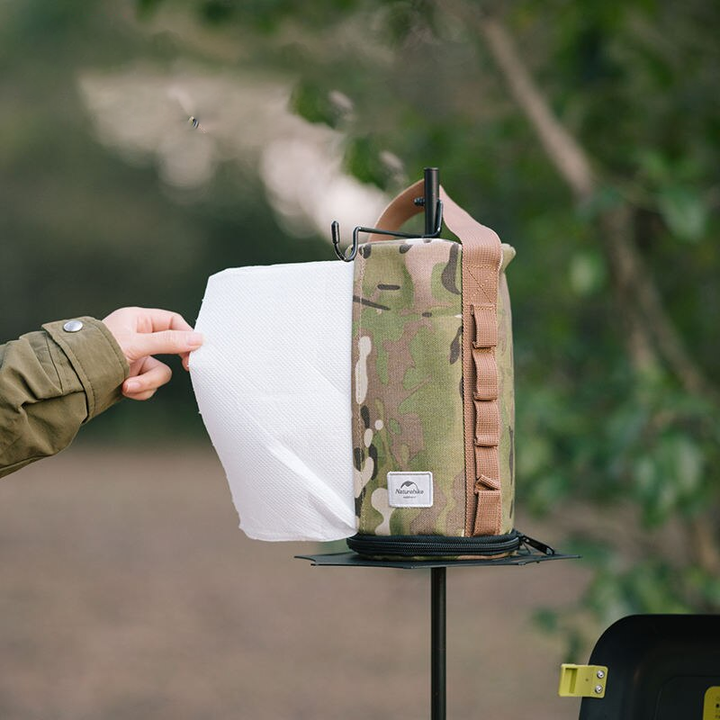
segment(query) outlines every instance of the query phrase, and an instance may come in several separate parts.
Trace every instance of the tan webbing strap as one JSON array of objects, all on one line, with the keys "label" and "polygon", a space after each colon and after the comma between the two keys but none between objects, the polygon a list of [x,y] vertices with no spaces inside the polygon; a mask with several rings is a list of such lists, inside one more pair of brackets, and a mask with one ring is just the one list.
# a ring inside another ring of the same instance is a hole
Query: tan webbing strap
[{"label": "tan webbing strap", "polygon": [[[498,372],[495,350],[498,341],[497,302],[502,253],[500,239],[494,231],[480,224],[454,202],[440,186],[440,197],[443,203],[443,220],[463,245],[462,264],[463,370],[466,494],[466,535],[499,535],[502,516],[498,449],[500,434]],[[414,204],[414,199],[423,195],[424,184],[421,180],[405,190],[390,203],[379,218],[377,228],[396,231],[410,218],[423,210]],[[383,241],[388,236],[370,235],[369,242]]]},{"label": "tan webbing strap", "polygon": [[[397,230],[406,222],[411,218],[423,211],[423,207],[414,204],[414,199],[423,196],[424,190],[424,180],[420,180],[409,187],[393,199],[383,211],[375,226],[380,229],[393,231]],[[369,242],[374,242],[391,239],[387,236],[379,235],[369,235]]]}]

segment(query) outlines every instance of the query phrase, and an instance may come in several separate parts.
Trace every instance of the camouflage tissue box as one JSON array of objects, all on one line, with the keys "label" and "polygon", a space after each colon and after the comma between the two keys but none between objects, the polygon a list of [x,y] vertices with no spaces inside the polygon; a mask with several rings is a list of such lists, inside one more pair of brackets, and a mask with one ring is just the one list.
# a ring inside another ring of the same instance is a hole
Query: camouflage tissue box
[{"label": "camouflage tissue box", "polygon": [[[479,225],[444,195],[446,221],[464,243],[438,239],[382,240],[361,245],[355,261],[352,330],[352,419],[355,501],[358,529],[354,542],[366,536],[380,538],[421,538],[426,542],[442,538],[512,538],[514,513],[514,409],[511,317],[505,270],[516,253],[509,245],[501,244],[493,232]],[[481,227],[488,250],[467,259],[466,225]]]}]

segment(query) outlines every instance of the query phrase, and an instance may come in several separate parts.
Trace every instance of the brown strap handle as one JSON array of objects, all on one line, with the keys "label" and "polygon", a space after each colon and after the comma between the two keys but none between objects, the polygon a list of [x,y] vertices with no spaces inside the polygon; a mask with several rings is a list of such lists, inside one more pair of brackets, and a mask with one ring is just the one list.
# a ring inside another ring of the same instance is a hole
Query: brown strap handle
[{"label": "brown strap handle", "polygon": [[[466,535],[494,535],[500,533],[501,511],[498,444],[500,434],[498,406],[498,371],[495,353],[497,342],[497,299],[502,256],[501,241],[495,232],[475,220],[452,200],[441,185],[440,198],[443,204],[443,219],[462,244],[463,391],[464,403],[464,437],[466,480]],[[385,208],[376,225],[379,229],[395,231],[424,208],[414,204],[415,198],[423,195],[424,181],[420,180],[401,193]],[[487,417],[498,418],[496,432],[491,432],[486,421]],[[386,241],[387,236],[372,234],[368,242]]]}]

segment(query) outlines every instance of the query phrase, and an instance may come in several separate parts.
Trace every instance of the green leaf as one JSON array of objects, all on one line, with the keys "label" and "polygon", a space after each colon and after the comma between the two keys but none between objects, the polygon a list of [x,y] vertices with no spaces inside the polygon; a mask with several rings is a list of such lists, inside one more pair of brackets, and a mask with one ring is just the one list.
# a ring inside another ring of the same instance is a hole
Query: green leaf
[{"label": "green leaf", "polygon": [[656,185],[665,185],[672,176],[672,172],[671,163],[667,160],[663,154],[655,150],[642,150],[637,153],[637,161],[641,174],[645,177],[652,183]]},{"label": "green leaf", "polygon": [[347,143],[344,159],[345,169],[362,182],[374,185],[384,190],[392,176],[392,170],[383,159],[383,153],[374,139],[369,136],[350,138]]},{"label": "green leaf", "polygon": [[596,293],[604,287],[607,276],[607,271],[605,263],[601,255],[595,252],[584,252],[573,255],[569,264],[569,277],[570,285],[577,295],[586,296]]},{"label": "green leaf", "polygon": [[[334,99],[334,94],[309,81],[302,81],[296,85],[290,100],[291,109],[310,123],[321,123],[334,128],[339,122],[351,109],[351,102],[348,100],[344,103]],[[338,93],[338,97],[346,98]]]},{"label": "green leaf", "polygon": [[200,5],[199,12],[201,19],[205,22],[212,25],[220,25],[229,21],[235,13],[236,9],[235,5],[227,0],[207,0]]},{"label": "green leaf", "polygon": [[682,241],[696,243],[704,237],[707,227],[709,212],[701,197],[688,187],[675,186],[663,189],[659,192],[657,202],[660,213],[672,234]]},{"label": "green leaf", "polygon": [[595,219],[599,216],[624,202],[622,195],[618,189],[608,185],[601,187],[585,202],[578,208],[579,217],[587,222]]},{"label": "green leaf", "polygon": [[163,0],[136,0],[136,15],[138,19],[145,20],[150,18],[155,12]]}]

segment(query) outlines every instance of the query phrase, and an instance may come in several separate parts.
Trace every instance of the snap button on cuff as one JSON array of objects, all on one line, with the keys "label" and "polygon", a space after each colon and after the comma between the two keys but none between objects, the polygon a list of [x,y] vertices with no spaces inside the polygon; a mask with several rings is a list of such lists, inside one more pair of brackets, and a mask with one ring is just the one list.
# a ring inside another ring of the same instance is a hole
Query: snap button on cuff
[{"label": "snap button on cuff", "polygon": [[63,325],[63,329],[67,332],[71,332],[72,333],[80,331],[84,326],[83,322],[79,320],[70,320]]}]

